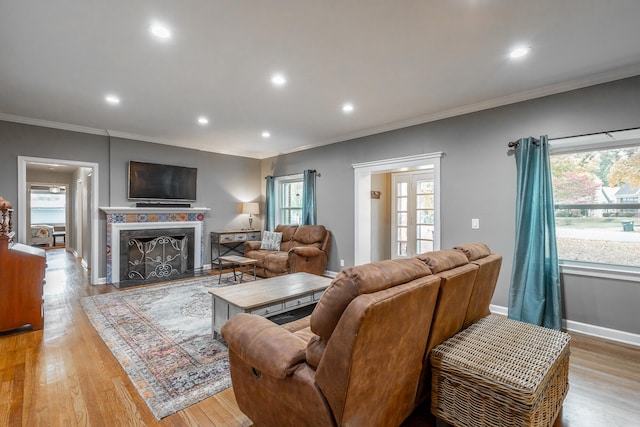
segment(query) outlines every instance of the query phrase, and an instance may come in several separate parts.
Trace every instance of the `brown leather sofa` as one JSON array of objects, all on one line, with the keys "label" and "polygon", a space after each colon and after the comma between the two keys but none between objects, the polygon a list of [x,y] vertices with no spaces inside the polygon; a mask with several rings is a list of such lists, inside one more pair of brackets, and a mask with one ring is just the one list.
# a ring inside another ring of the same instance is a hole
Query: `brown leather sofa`
[{"label": "brown leather sofa", "polygon": [[256,275],[263,277],[271,277],[298,272],[306,272],[318,275],[323,275],[326,269],[331,242],[331,234],[323,225],[278,225],[274,231],[282,233],[282,238],[279,251],[260,249],[261,241],[247,241],[244,245],[244,257],[257,260],[256,269]]},{"label": "brown leather sofa", "polygon": [[461,330],[466,322],[489,313],[489,305],[501,263],[501,257],[491,253],[486,245],[478,243],[458,246],[453,250],[431,252],[414,258],[382,261],[344,269],[334,279],[309,317],[281,326],[259,316],[242,314],[233,317],[222,327],[222,335],[228,344],[232,382],[239,408],[258,426],[398,426],[430,396],[429,350]]}]

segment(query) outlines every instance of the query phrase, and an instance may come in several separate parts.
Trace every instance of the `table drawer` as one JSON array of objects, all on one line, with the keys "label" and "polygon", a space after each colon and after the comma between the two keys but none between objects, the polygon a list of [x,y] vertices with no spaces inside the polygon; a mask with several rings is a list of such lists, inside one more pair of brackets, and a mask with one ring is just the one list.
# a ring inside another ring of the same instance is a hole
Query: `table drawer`
[{"label": "table drawer", "polygon": [[285,301],[285,308],[288,309],[306,305],[310,304],[312,301],[312,295],[305,295],[307,296],[303,296]]},{"label": "table drawer", "polygon": [[283,307],[282,301],[268,306],[259,307],[254,309],[250,311],[250,313],[262,316],[267,316],[282,311]]},{"label": "table drawer", "polygon": [[219,242],[221,243],[230,242],[234,241],[234,234],[220,234],[219,237]]},{"label": "table drawer", "polygon": [[315,291],[313,294],[313,301],[319,301],[324,293],[324,290],[320,290],[322,291]]},{"label": "table drawer", "polygon": [[245,240],[254,241],[259,241],[260,239],[260,232],[249,232],[251,233],[247,233],[247,239]]},{"label": "table drawer", "polygon": [[242,242],[247,240],[247,233],[237,233],[232,237],[234,237],[234,241]]}]

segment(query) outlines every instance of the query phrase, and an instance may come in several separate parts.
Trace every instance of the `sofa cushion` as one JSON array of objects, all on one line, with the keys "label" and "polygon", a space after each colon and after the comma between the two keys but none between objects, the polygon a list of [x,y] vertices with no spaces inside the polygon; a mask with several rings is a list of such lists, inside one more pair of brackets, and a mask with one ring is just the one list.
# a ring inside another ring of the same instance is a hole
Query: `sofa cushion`
[{"label": "sofa cushion", "polygon": [[487,256],[491,254],[491,250],[486,244],[482,243],[469,243],[456,246],[452,249],[463,252],[466,256],[470,262],[474,261]]},{"label": "sofa cushion", "polygon": [[416,256],[416,258],[424,262],[434,274],[449,270],[467,264],[469,262],[466,256],[462,252],[453,250],[441,250],[439,251],[434,251],[421,254]]},{"label": "sofa cushion", "polygon": [[264,265],[264,260],[266,256],[274,252],[275,251],[259,250],[251,250],[245,253],[245,257],[248,257],[257,260],[257,266],[263,267]]},{"label": "sofa cushion", "polygon": [[297,225],[278,225],[274,231],[282,233],[282,239],[280,247],[280,251],[287,251],[293,247],[293,237],[298,227]]},{"label": "sofa cushion", "polygon": [[293,247],[302,246],[311,246],[316,248],[321,249],[326,235],[326,228],[322,225],[300,225],[296,231],[293,237]]},{"label": "sofa cushion", "polygon": [[[417,278],[431,274],[430,270],[425,263],[416,258],[387,260],[343,269],[336,277],[324,293],[312,314],[310,323],[312,331],[326,341],[328,341],[338,321],[346,308],[358,295],[372,293],[411,281]],[[466,260],[463,254],[456,252]]]},{"label": "sofa cushion", "polygon": [[279,251],[282,239],[282,232],[276,232],[266,231],[263,233],[262,242],[260,248],[262,250],[268,250]]},{"label": "sofa cushion", "polygon": [[266,270],[278,273],[279,272],[284,272],[288,271],[288,253],[281,251],[271,251],[264,257],[263,266]]}]

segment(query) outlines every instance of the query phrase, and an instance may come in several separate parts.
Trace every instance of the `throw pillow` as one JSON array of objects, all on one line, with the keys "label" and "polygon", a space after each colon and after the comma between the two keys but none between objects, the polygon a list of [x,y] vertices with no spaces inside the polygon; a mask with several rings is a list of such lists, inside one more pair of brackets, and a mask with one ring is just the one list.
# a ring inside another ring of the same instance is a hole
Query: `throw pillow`
[{"label": "throw pillow", "polygon": [[263,237],[260,249],[267,250],[279,251],[282,238],[282,232],[274,232],[266,231],[263,233]]}]

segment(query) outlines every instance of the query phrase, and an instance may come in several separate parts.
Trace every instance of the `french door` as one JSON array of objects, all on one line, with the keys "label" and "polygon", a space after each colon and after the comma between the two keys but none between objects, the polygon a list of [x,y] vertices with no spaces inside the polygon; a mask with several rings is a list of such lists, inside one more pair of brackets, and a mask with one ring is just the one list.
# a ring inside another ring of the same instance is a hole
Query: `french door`
[{"label": "french door", "polygon": [[398,258],[412,257],[418,254],[434,250],[435,218],[435,185],[433,171],[422,171],[392,173],[392,221],[391,258]]}]

